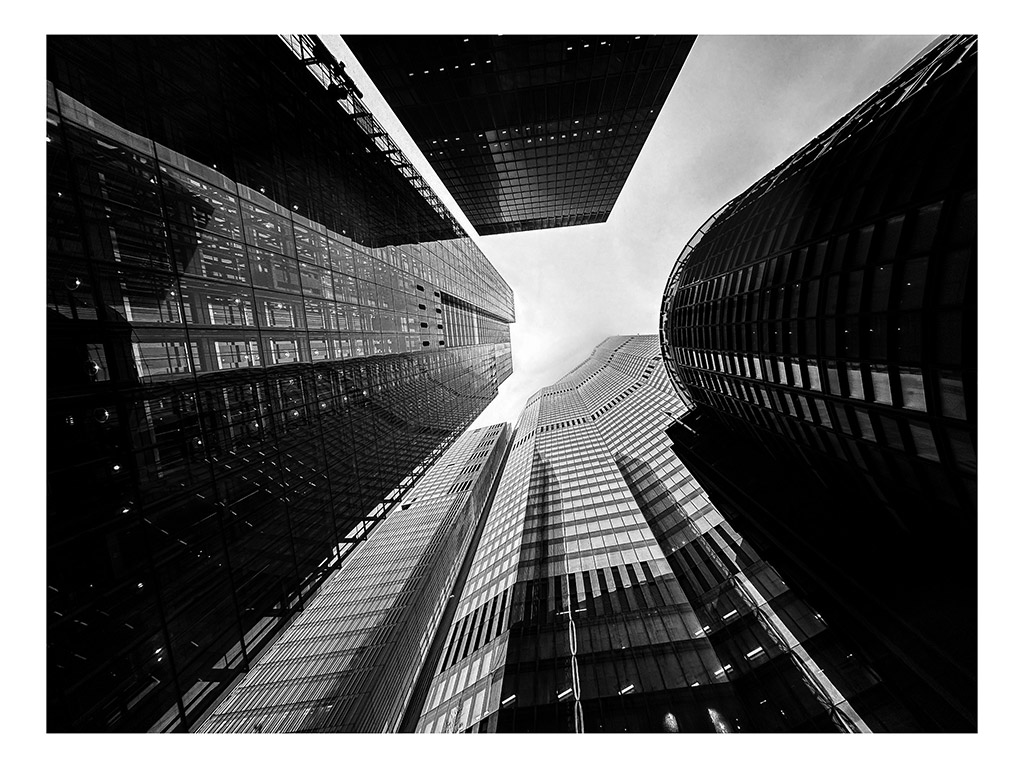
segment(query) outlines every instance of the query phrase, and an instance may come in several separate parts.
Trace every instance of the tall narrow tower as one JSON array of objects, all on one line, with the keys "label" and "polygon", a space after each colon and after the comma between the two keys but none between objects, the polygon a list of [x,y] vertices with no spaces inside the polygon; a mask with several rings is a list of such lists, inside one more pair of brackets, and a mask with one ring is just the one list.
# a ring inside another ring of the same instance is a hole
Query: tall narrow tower
[{"label": "tall narrow tower", "polygon": [[203,732],[392,732],[399,729],[408,706],[417,706],[416,685],[422,670],[434,660],[431,650],[465,559],[501,468],[509,439],[510,425],[501,424],[468,432],[458,439],[411,490],[406,499],[327,581],[303,611],[202,726]]},{"label": "tall narrow tower", "polygon": [[656,336],[610,337],[580,366],[531,398],[517,424],[509,456],[417,728],[421,731],[680,731],[691,732],[915,730],[917,724],[856,648],[851,648],[801,596],[720,513],[673,451],[665,429],[687,410],[668,382]]}]

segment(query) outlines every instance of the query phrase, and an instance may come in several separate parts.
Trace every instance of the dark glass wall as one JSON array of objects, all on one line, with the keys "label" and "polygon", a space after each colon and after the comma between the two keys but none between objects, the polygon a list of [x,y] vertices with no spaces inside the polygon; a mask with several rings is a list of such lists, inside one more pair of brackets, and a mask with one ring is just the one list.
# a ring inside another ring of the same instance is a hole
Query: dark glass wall
[{"label": "dark glass wall", "polygon": [[552,35],[397,36],[357,35],[344,38],[480,235],[604,222],[609,214],[693,44],[694,36],[606,35],[589,37]]},{"label": "dark glass wall", "polygon": [[[49,42],[47,294],[48,590],[48,726],[51,731],[172,730],[190,726],[438,453],[482,411],[511,367],[506,323],[512,320],[512,294],[476,247],[411,179],[356,99],[338,105],[325,95],[331,68],[299,60],[308,38],[50,38]],[[453,296],[496,326],[480,343],[457,343],[444,324],[443,296]]]},{"label": "dark glass wall", "polygon": [[[950,37],[929,48],[862,104],[713,216],[687,244],[670,276],[662,308],[662,344],[668,372],[679,393],[695,402],[697,410],[676,433],[680,455],[725,504],[788,552],[789,568],[824,580],[849,623],[870,626],[877,655],[892,658],[909,686],[922,690],[920,717],[934,730],[973,729],[976,678],[977,404],[977,108],[976,37]],[[949,605],[955,605],[958,618],[949,628]]]}]

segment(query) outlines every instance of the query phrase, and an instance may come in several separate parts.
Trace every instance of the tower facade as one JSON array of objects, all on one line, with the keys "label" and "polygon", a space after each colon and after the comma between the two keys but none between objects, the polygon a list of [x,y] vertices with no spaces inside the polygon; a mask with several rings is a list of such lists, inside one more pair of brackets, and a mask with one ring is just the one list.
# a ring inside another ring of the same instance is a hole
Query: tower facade
[{"label": "tower facade", "polygon": [[670,276],[663,303],[662,338],[672,380],[694,403],[751,428],[764,441],[775,435],[811,456],[848,465],[853,475],[870,476],[880,498],[900,518],[906,508],[924,504],[948,517],[976,506],[976,206],[977,184],[976,37],[950,37],[918,59],[861,105],[713,216],[686,246]]},{"label": "tower facade", "polygon": [[[862,104],[712,216],[685,247],[671,273],[663,301],[661,337],[666,366],[677,391],[697,407],[673,433],[681,455],[722,505],[729,504],[786,552],[787,568],[822,586],[822,597],[853,626],[875,627],[903,688],[919,690],[934,729],[973,729],[976,690],[977,336],[977,61],[975,36],[951,36],[932,45]],[[954,604],[963,618],[948,630],[948,605]],[[864,552],[872,552],[872,568],[865,567]]]},{"label": "tower facade", "polygon": [[511,450],[417,724],[418,731],[720,732],[913,730],[917,725],[894,693],[838,634],[721,514],[674,452],[664,430],[689,408],[675,396],[663,367],[657,336],[610,337],[580,366],[530,399],[513,433]]},{"label": "tower facade", "polygon": [[406,498],[325,583],[302,612],[201,727],[203,732],[260,732],[329,731],[392,732],[398,729],[414,696],[417,681],[427,659],[464,560],[497,479],[508,444],[510,425],[501,424],[464,433],[408,493]]},{"label": "tower facade", "polygon": [[48,326],[48,723],[50,731],[177,730],[190,728],[430,463],[483,411],[512,370],[508,326],[514,319],[512,292],[346,85],[343,69],[314,37],[63,37],[48,39]]},{"label": "tower facade", "polygon": [[482,235],[605,222],[693,44],[695,36],[578,35],[376,36],[345,36],[346,41],[478,233]]}]

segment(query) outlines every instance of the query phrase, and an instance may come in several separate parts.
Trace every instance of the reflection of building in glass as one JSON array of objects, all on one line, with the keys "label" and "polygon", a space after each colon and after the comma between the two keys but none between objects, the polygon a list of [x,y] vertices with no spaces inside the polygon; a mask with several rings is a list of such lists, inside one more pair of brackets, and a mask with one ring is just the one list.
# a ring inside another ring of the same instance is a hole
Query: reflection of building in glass
[{"label": "reflection of building in glass", "polygon": [[778,549],[772,560],[787,576],[813,585],[815,603],[860,637],[889,681],[914,695],[925,729],[972,730],[975,726],[976,668],[976,444],[977,438],[976,243],[976,37],[949,37],[930,47],[860,106],[714,215],[685,247],[668,281],[662,311],[662,347],[672,382],[697,407],[673,433],[680,455],[723,509],[729,508]]},{"label": "reflection of building in glass", "polygon": [[50,730],[186,730],[243,670],[409,485],[483,411],[511,370],[508,324],[514,320],[512,292],[354,95],[341,100],[342,70],[316,40],[306,37],[50,37],[48,41],[48,726]]},{"label": "reflection of building in glass", "polygon": [[605,222],[694,42],[694,36],[556,36],[357,36],[344,38],[480,235]]},{"label": "reflection of building in glass", "polygon": [[436,731],[861,731],[909,730],[916,726],[897,696],[825,621],[723,517],[673,452],[665,430],[684,409],[668,382],[656,336],[610,337],[582,365],[531,398],[518,422],[507,461],[416,730]]},{"label": "reflection of building in glass", "polygon": [[403,503],[375,528],[372,536],[328,579],[295,620],[199,729],[212,732],[255,732],[332,731],[391,732],[398,729],[408,706],[416,702],[414,691],[421,668],[428,662],[435,632],[444,625],[444,612],[499,472],[509,437],[509,426],[501,424],[468,432],[456,441],[410,491]]}]

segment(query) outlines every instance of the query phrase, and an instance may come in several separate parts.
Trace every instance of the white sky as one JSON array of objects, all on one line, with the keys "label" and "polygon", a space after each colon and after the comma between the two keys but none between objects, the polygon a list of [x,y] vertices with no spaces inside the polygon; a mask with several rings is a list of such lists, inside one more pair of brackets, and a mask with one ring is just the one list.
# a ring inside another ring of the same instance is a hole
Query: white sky
[{"label": "white sky", "polygon": [[699,36],[606,223],[479,237],[340,37],[323,36],[365,95],[364,101],[450,208],[515,292],[517,322],[511,327],[514,371],[472,427],[503,421],[515,422],[530,394],[552,383],[586,357],[609,334],[656,333],[662,293],[674,260],[699,226],[714,212],[875,91],[935,36]]}]

